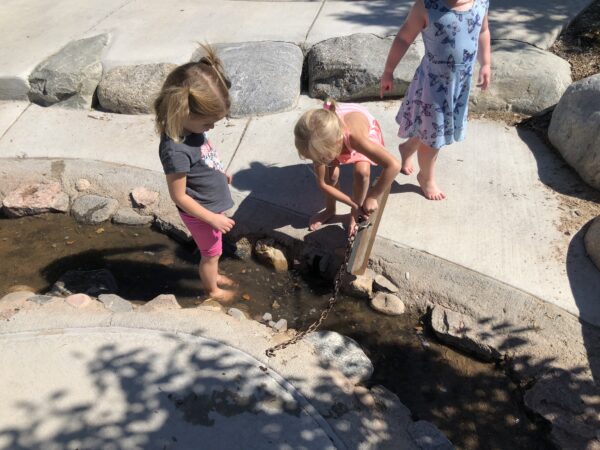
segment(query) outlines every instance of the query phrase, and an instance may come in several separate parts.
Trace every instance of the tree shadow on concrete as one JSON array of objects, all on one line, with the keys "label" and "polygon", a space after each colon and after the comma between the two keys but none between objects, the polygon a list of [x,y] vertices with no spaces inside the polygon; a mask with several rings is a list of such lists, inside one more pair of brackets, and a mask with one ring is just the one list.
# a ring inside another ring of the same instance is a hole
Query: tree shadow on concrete
[{"label": "tree shadow on concrete", "polygon": [[[301,395],[297,391],[285,388],[254,359],[217,342],[203,339],[200,343],[170,334],[156,332],[173,343],[168,354],[152,348],[152,334],[144,334],[145,345],[135,343],[123,344],[117,341],[99,346],[92,357],[74,352],[72,357],[85,367],[85,377],[63,383],[67,387],[70,383],[90,385],[91,394],[82,399],[66,388],[53,391],[40,398],[33,393],[17,403],[3,406],[17,412],[24,422],[0,430],[2,446],[12,449],[88,448],[107,449],[130,448],[184,449],[197,448],[211,449],[284,448],[335,448]],[[42,375],[38,383],[45,383]]]}]

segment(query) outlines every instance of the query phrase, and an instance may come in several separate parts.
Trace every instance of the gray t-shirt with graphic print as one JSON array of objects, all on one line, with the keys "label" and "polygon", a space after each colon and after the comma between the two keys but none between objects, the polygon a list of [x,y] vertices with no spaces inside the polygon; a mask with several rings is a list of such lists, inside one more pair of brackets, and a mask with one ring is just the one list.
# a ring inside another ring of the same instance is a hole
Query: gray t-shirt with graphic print
[{"label": "gray t-shirt with graphic print", "polygon": [[196,200],[204,207],[212,212],[220,213],[231,208],[233,203],[224,169],[215,150],[205,133],[194,133],[186,136],[182,143],[177,143],[167,136],[162,134],[159,149],[159,155],[165,174],[180,173],[186,173],[186,193]]}]

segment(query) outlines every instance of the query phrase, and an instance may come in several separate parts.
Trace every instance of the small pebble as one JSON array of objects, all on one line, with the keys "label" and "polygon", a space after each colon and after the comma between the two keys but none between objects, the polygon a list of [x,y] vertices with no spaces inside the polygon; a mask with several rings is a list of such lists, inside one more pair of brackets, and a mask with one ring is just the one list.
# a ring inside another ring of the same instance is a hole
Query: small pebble
[{"label": "small pebble", "polygon": [[95,234],[100,234],[104,233],[105,229],[104,231],[104,228],[100,227],[102,228],[98,228],[95,232],[97,233]]},{"label": "small pebble", "polygon": [[272,308],[276,310],[280,308],[280,304],[275,300],[272,304]]},{"label": "small pebble", "polygon": [[242,299],[245,301],[247,301],[251,300],[251,296],[247,293],[245,293],[242,295]]},{"label": "small pebble", "polygon": [[281,332],[283,332],[287,330],[287,320],[285,319],[281,319],[273,325],[273,327],[276,331]]},{"label": "small pebble", "polygon": [[271,322],[272,320],[272,314],[267,312],[262,316],[262,320],[266,322]]},{"label": "small pebble", "polygon": [[274,327],[275,323],[273,320],[270,320],[268,323],[268,324],[270,327]]},{"label": "small pebble", "polygon": [[405,276],[406,280],[409,280],[410,278],[410,274],[409,272],[405,272]]}]

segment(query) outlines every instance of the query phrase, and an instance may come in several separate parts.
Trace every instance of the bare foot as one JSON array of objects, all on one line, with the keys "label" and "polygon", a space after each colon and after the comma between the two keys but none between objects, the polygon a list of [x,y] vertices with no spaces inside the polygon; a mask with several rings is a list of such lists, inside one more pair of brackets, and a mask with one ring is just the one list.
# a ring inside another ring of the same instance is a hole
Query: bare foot
[{"label": "bare foot", "polygon": [[309,221],[309,231],[315,231],[317,230],[335,216],[335,210],[326,209],[312,216]]},{"label": "bare foot", "polygon": [[219,286],[223,286],[230,287],[235,286],[238,284],[236,282],[227,276],[222,274],[219,274],[217,279],[217,283]]},{"label": "bare foot", "polygon": [[442,200],[446,198],[446,194],[440,190],[434,180],[432,179],[427,180],[423,178],[420,172],[417,176],[417,179],[419,183],[425,197],[430,200]]},{"label": "bare foot", "polygon": [[417,150],[412,144],[410,139],[402,144],[400,144],[398,148],[401,156],[402,164],[400,172],[406,175],[409,175],[413,173],[414,169],[412,158],[414,154]]},{"label": "bare foot", "polygon": [[233,290],[225,290],[218,288],[208,293],[207,298],[212,299],[220,303],[224,304],[228,304],[233,303],[237,295],[237,291]]}]

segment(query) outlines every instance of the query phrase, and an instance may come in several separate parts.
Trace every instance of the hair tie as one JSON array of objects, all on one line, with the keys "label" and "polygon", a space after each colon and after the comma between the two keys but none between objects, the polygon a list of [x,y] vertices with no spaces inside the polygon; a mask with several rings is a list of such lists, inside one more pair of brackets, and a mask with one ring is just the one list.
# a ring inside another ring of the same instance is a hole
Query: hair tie
[{"label": "hair tie", "polygon": [[331,110],[332,106],[332,103],[330,101],[326,101],[323,106],[323,108],[327,110]]}]

